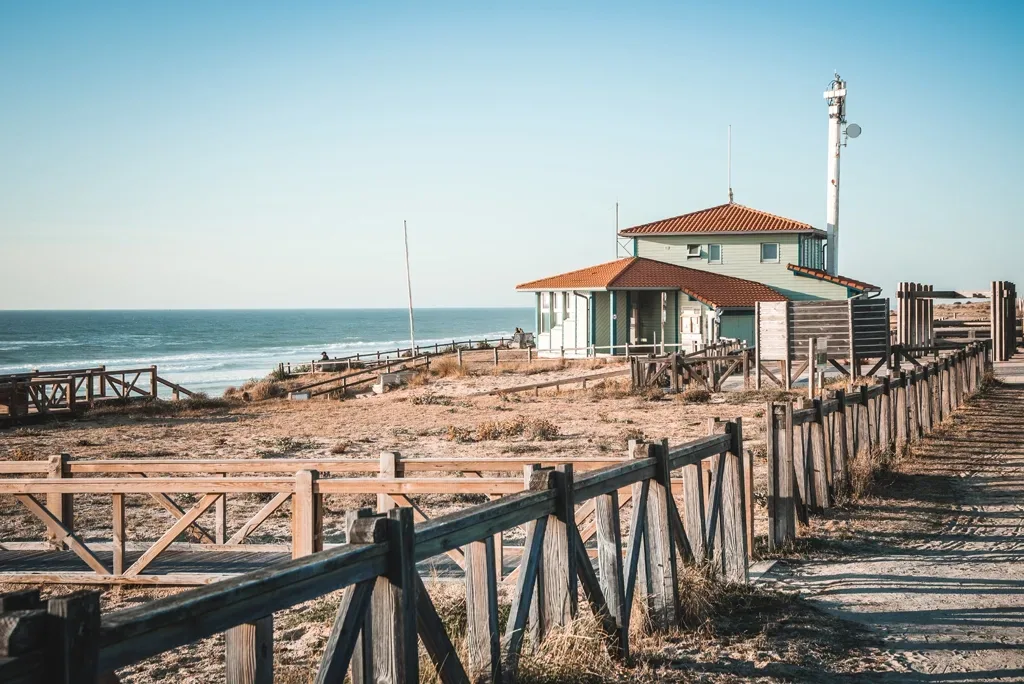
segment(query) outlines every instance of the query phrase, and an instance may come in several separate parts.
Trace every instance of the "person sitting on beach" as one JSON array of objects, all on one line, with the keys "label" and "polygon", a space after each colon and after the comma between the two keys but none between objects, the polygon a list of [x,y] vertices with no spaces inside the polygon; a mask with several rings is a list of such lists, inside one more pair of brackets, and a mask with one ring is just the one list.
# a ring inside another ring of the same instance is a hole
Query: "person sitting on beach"
[{"label": "person sitting on beach", "polygon": [[326,351],[323,351],[321,355],[321,361],[328,361],[329,357]]}]

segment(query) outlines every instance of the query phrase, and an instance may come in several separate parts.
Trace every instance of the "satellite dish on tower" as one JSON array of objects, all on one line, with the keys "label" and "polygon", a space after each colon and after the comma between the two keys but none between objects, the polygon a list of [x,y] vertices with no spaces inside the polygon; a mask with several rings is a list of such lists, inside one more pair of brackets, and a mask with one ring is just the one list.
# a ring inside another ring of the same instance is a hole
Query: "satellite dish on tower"
[{"label": "satellite dish on tower", "polygon": [[862,128],[858,124],[852,123],[854,124],[849,124],[846,128],[846,135],[850,138],[857,138],[862,132]]}]

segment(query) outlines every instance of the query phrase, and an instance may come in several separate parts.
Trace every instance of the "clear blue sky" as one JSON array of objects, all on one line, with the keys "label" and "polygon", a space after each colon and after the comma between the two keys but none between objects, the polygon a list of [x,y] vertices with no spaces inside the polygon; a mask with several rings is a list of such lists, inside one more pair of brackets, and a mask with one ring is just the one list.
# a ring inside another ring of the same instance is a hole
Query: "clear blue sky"
[{"label": "clear blue sky", "polygon": [[530,305],[515,283],[614,258],[614,202],[620,201],[623,227],[702,208],[726,201],[725,132],[733,124],[733,184],[743,204],[825,227],[826,115],[822,94],[836,69],[849,83],[848,117],[865,130],[843,153],[841,272],[892,289],[899,279],[951,287],[983,287],[992,279],[1024,280],[1024,145],[1021,141],[1024,2],[699,3],[463,3],[92,3],[3,2],[0,16],[0,308],[368,307],[405,305],[401,225],[408,218],[416,304],[426,306]]}]

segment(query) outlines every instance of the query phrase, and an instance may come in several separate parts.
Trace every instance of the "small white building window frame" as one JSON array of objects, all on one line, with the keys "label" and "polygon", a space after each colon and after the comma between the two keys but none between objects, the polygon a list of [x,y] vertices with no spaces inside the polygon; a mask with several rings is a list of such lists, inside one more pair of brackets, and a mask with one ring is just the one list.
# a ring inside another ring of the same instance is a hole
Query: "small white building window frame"
[{"label": "small white building window frame", "polygon": [[687,255],[687,259],[697,259],[701,258],[701,244],[686,244]]},{"label": "small white building window frame", "polygon": [[760,243],[760,259],[761,263],[780,263],[780,243],[769,242],[771,243]]},{"label": "small white building window frame", "polygon": [[722,244],[708,244],[708,264],[723,264],[722,248]]}]

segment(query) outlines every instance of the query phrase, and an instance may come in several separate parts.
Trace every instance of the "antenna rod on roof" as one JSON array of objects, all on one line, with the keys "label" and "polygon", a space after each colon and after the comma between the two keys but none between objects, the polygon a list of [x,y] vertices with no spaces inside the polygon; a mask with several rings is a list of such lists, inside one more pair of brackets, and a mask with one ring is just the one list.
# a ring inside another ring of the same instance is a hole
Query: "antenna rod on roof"
[{"label": "antenna rod on roof", "polygon": [[728,200],[731,205],[733,202],[733,190],[731,182],[731,124],[728,125],[727,144],[727,166]]},{"label": "antenna rod on roof", "polygon": [[616,201],[615,206],[615,221],[616,243],[616,252],[615,254],[616,260],[619,256],[619,203],[620,202]]}]

